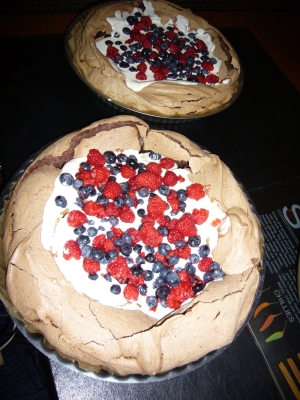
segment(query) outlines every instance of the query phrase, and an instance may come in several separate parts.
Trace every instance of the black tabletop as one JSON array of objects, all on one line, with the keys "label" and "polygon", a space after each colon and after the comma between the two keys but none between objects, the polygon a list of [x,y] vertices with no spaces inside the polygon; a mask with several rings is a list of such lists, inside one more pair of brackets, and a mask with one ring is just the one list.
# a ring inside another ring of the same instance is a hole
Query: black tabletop
[{"label": "black tabletop", "polygon": [[[237,51],[244,70],[244,88],[238,100],[228,109],[213,116],[182,124],[160,124],[160,128],[170,129],[181,133],[215,153],[227,164],[243,184],[248,192],[259,198],[263,189],[279,182],[297,178],[300,174],[300,160],[299,156],[300,142],[299,128],[300,124],[300,95],[250,32],[245,28],[221,29]],[[1,116],[0,159],[3,165],[4,179],[7,183],[21,163],[37,150],[61,135],[80,128],[96,120],[117,115],[117,111],[100,101],[77,77],[68,63],[64,50],[64,35],[46,35],[8,38],[0,38],[3,60],[1,64]],[[121,399],[244,399],[280,399],[279,394],[260,352],[246,327],[234,342],[216,358],[195,371],[167,380],[155,383],[138,383],[134,384],[106,382],[69,369],[54,361],[50,362],[59,399],[69,399],[72,393],[82,399],[108,398]],[[159,126],[150,122],[150,126]]]}]

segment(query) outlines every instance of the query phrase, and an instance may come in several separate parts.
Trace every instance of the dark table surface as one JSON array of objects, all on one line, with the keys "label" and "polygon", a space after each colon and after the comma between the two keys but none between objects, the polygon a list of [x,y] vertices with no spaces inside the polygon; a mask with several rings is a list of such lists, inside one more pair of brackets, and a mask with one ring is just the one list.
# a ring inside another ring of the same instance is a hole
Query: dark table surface
[{"label": "dark table surface", "polygon": [[[228,165],[254,199],[259,203],[258,212],[264,208],[264,202],[259,200],[263,195],[263,190],[281,181],[298,180],[300,173],[300,130],[300,95],[250,32],[242,27],[222,30],[235,48],[243,66],[245,79],[243,91],[237,101],[228,109],[213,116],[182,124],[160,124],[161,128],[176,130],[215,153]],[[4,60],[1,64],[1,114],[0,157],[3,167],[4,181],[8,182],[21,163],[42,146],[62,135],[82,127],[96,120],[117,115],[117,111],[100,101],[78,78],[72,70],[65,56],[63,35],[49,35],[6,38],[0,38],[1,48]],[[118,383],[101,380],[77,372],[55,361],[50,364],[59,399],[77,398],[84,399],[106,398],[123,399],[254,399],[279,399],[280,395],[269,373],[263,358],[246,327],[233,343],[217,357],[195,371],[164,381],[145,383]],[[151,122],[150,126],[159,126]]]}]

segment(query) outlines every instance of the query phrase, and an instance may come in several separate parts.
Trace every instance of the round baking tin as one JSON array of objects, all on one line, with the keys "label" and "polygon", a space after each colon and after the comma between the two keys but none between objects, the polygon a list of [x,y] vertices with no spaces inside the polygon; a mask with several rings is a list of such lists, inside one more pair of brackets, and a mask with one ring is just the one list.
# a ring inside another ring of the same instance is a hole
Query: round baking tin
[{"label": "round baking tin", "polygon": [[74,64],[72,52],[69,45],[69,41],[71,38],[71,32],[76,25],[77,24],[86,18],[86,16],[94,9],[98,6],[92,6],[75,17],[75,19],[71,22],[66,31],[64,41],[65,50],[68,61],[73,70],[83,83],[102,101],[116,110],[122,113],[136,116],[137,117],[149,122],[165,124],[170,123],[174,124],[192,122],[210,116],[214,115],[229,108],[238,98],[242,90],[244,82],[244,77],[242,65],[240,65],[240,75],[237,83],[235,92],[230,100],[220,107],[202,114],[190,116],[187,115],[182,117],[164,116],[141,112],[132,108],[123,105],[108,97],[91,85],[80,73]]},{"label": "round baking tin", "polygon": [[[21,332],[28,340],[34,346],[45,355],[49,358],[68,368],[94,378],[115,383],[144,383],[161,381],[177,377],[195,370],[203,366],[221,354],[231,343],[219,349],[213,351],[196,361],[174,369],[162,374],[152,376],[148,375],[129,375],[124,377],[112,374],[104,370],[97,373],[80,369],[76,361],[70,361],[62,358],[55,350],[49,348],[45,345],[43,335],[36,333],[30,333],[23,322],[11,315],[10,316]],[[42,151],[50,145],[56,140],[55,139],[35,152],[24,161],[8,182],[0,196],[0,216],[2,213],[5,200],[9,200],[9,195],[11,190],[26,169]],[[258,304],[263,287],[265,275],[265,252],[263,245],[262,250],[263,255],[259,267],[259,283],[251,309],[244,323],[235,336],[233,341],[236,339],[246,326]],[[245,194],[248,200],[252,210],[259,219],[259,216],[252,200],[240,181],[234,176],[239,183]],[[200,148],[207,151],[208,150],[198,144]]]}]

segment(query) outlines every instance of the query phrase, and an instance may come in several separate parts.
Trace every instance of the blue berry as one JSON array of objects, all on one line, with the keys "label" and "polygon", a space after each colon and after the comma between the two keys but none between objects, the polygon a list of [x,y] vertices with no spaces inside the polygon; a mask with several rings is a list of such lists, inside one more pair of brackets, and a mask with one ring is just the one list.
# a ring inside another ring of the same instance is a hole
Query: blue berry
[{"label": "blue berry", "polygon": [[188,244],[192,247],[198,247],[200,245],[201,241],[201,239],[199,235],[195,235],[197,236],[192,236],[188,238]]},{"label": "blue berry", "polygon": [[122,182],[121,184],[120,182],[121,190],[123,195],[128,193],[130,190],[130,184],[129,186],[128,182]]},{"label": "blue berry", "polygon": [[110,216],[108,220],[109,220],[110,224],[113,226],[117,226],[119,224],[119,220],[114,216]]},{"label": "blue berry", "polygon": [[159,226],[157,229],[158,232],[164,237],[166,237],[168,235],[169,231],[167,227],[165,226]]},{"label": "blue berry", "polygon": [[156,297],[162,299],[166,299],[170,291],[170,290],[171,289],[166,286],[162,286],[158,288],[157,288],[155,292]]},{"label": "blue berry", "polygon": [[138,256],[136,259],[136,263],[140,265],[141,264],[145,264],[146,262],[145,258],[141,256]]},{"label": "blue berry", "polygon": [[151,253],[155,253],[155,251],[154,247],[149,245],[145,245],[145,250]]},{"label": "blue berry", "polygon": [[147,188],[142,188],[138,190],[138,195],[141,197],[145,198],[149,196],[150,194],[150,190]]},{"label": "blue berry", "polygon": [[217,270],[220,270],[221,268],[219,263],[214,261],[215,262],[212,262],[209,268],[210,270],[210,272]]},{"label": "blue berry", "polygon": [[112,282],[112,278],[110,274],[108,273],[107,272],[104,276],[104,277],[108,282]]},{"label": "blue berry", "polygon": [[131,254],[132,250],[132,246],[129,244],[125,244],[120,247],[120,252],[125,256],[129,256]]},{"label": "blue berry", "polygon": [[211,276],[214,281],[217,281],[222,280],[223,276],[224,276],[224,272],[220,269],[218,270],[214,270],[210,272]]},{"label": "blue berry", "polygon": [[195,284],[192,288],[192,289],[196,295],[197,292],[198,293],[204,289],[205,285],[203,283],[199,282]]},{"label": "blue berry", "polygon": [[87,232],[88,236],[93,237],[97,235],[98,231],[97,229],[93,227],[89,227],[87,230]]},{"label": "blue berry", "polygon": [[170,188],[168,186],[164,185],[160,185],[158,188],[159,193],[164,196],[168,196],[170,193]]},{"label": "blue berry", "polygon": [[128,23],[128,24],[132,26],[133,25],[137,22],[138,22],[138,19],[136,15],[135,16],[129,15],[126,19]]},{"label": "blue berry", "polygon": [[121,293],[121,289],[120,285],[116,284],[115,284],[113,285],[112,285],[110,289],[111,293],[117,295]]},{"label": "blue berry", "polygon": [[127,159],[128,158],[126,154],[121,153],[117,155],[117,160],[121,163],[125,163]]},{"label": "blue berry", "polygon": [[137,253],[140,253],[142,250],[142,245],[138,244],[135,244],[133,247],[133,251]]},{"label": "blue berry", "polygon": [[156,259],[155,255],[152,253],[148,253],[145,257],[146,261],[149,263],[154,263]]},{"label": "blue berry", "polygon": [[123,239],[125,244],[131,244],[132,242],[132,238],[130,234],[126,232],[124,234],[123,232],[122,239]]},{"label": "blue berry", "polygon": [[125,26],[122,30],[122,32],[126,35],[130,35],[131,32],[130,28],[126,27]]},{"label": "blue berry", "polygon": [[124,203],[124,205],[127,205],[129,207],[134,207],[134,199],[131,197],[127,195],[124,195],[123,199]]},{"label": "blue berry", "polygon": [[113,45],[113,41],[109,40],[106,40],[105,43],[107,46],[112,45]]},{"label": "blue berry", "polygon": [[195,266],[194,266],[190,263],[186,263],[185,267],[184,268],[188,274],[192,275],[195,274],[196,270]]},{"label": "blue berry", "polygon": [[121,208],[124,202],[123,197],[119,196],[118,196],[113,200],[113,204],[119,208]]},{"label": "blue berry", "polygon": [[177,264],[178,264],[179,260],[179,256],[177,255],[171,255],[167,260],[168,264],[173,266]]},{"label": "blue berry", "polygon": [[145,215],[146,211],[143,209],[139,209],[137,210],[137,214],[139,217],[143,217]]},{"label": "blue berry", "polygon": [[161,159],[161,155],[152,151],[149,153],[149,158],[153,160],[159,160]]},{"label": "blue berry", "polygon": [[83,198],[82,200],[79,196],[78,199],[77,197],[74,204],[82,208],[84,205],[84,203]]},{"label": "blue berry", "polygon": [[78,178],[76,178],[73,183],[73,188],[77,190],[83,185],[83,180],[82,180]]},{"label": "blue berry", "polygon": [[158,251],[161,255],[166,256],[171,250],[171,246],[167,243],[161,243],[158,247]]},{"label": "blue berry", "polygon": [[55,202],[56,206],[64,208],[67,206],[67,201],[65,197],[60,195],[55,198]]},{"label": "blue berry", "polygon": [[92,166],[91,168],[91,165],[86,162],[81,162],[80,164],[80,168],[84,169],[86,171],[91,170]]},{"label": "blue berry", "polygon": [[204,245],[200,246],[200,247],[198,252],[201,258],[205,258],[209,255],[210,251],[210,249],[208,245]]},{"label": "blue berry", "polygon": [[90,191],[88,187],[86,186],[81,186],[78,190],[78,194],[80,198],[84,200],[87,199],[90,195]]},{"label": "blue berry", "polygon": [[63,186],[72,186],[72,185],[74,181],[74,180],[73,176],[69,173],[62,173],[59,178],[60,182]]},{"label": "blue berry", "polygon": [[150,309],[156,307],[158,303],[158,302],[155,296],[149,296],[148,298],[147,296],[146,303]]},{"label": "blue berry", "polygon": [[82,225],[80,226],[79,226],[75,228],[74,229],[74,233],[77,235],[82,235],[86,230],[86,228]]},{"label": "blue berry", "polygon": [[100,261],[104,258],[104,254],[101,250],[96,248],[92,248],[90,253],[90,257],[95,261]]},{"label": "blue berry", "polygon": [[111,231],[107,231],[106,234],[107,238],[110,238],[114,236],[114,233]]},{"label": "blue berry", "polygon": [[94,281],[98,279],[99,275],[98,277],[98,274],[94,273],[96,274],[89,274],[88,277],[89,279],[94,280]]},{"label": "blue berry", "polygon": [[134,266],[130,268],[133,276],[139,276],[143,274],[143,269],[139,264],[138,266]]},{"label": "blue berry", "polygon": [[144,270],[143,275],[144,280],[147,281],[151,281],[154,277],[154,273],[150,270]]},{"label": "blue berry", "polygon": [[174,287],[178,286],[180,283],[180,278],[175,271],[171,271],[166,275],[165,280],[166,282],[169,286]]},{"label": "blue berry", "polygon": [[157,261],[153,263],[152,270],[154,273],[158,273],[161,272],[164,266],[164,265],[161,261]]},{"label": "blue berry", "polygon": [[193,264],[199,263],[200,259],[198,254],[190,254],[189,259],[189,261]]},{"label": "blue berry", "polygon": [[181,240],[177,240],[179,241],[176,241],[175,245],[176,249],[183,249],[187,246],[186,245],[185,241]]},{"label": "blue berry", "polygon": [[144,296],[145,295],[147,294],[148,288],[147,284],[141,284],[143,285],[139,285],[138,288],[140,294]]},{"label": "blue berry", "polygon": [[83,235],[79,235],[76,240],[79,246],[82,248],[86,245],[90,243],[90,239],[89,236]]},{"label": "blue berry", "polygon": [[210,272],[205,272],[203,275],[203,280],[206,284],[207,283],[213,280],[213,279]]},{"label": "blue berry", "polygon": [[159,276],[160,277],[157,277],[153,284],[153,288],[157,288],[163,286],[165,282],[165,279],[164,278]]}]

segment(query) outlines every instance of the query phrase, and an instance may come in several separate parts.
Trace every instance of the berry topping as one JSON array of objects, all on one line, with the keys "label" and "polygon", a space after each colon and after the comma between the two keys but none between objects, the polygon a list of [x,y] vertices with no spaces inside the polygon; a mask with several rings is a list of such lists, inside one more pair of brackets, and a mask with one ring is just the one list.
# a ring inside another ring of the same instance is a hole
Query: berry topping
[{"label": "berry topping", "polygon": [[75,210],[73,210],[68,213],[67,221],[69,226],[74,227],[78,227],[88,222],[88,220],[86,216],[83,212]]},{"label": "berry topping", "polygon": [[192,199],[199,200],[205,196],[205,192],[202,185],[197,183],[196,183],[188,186],[186,190],[187,196]]},{"label": "berry topping", "polygon": [[88,154],[87,158],[87,162],[89,165],[99,167],[97,166],[102,166],[104,165],[106,161],[103,155],[96,149],[91,149]]}]

